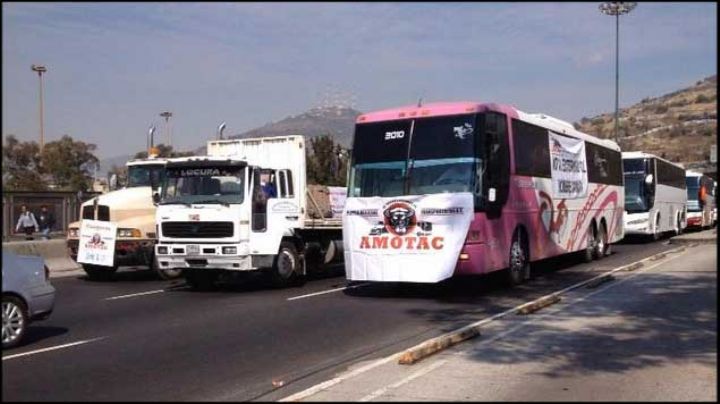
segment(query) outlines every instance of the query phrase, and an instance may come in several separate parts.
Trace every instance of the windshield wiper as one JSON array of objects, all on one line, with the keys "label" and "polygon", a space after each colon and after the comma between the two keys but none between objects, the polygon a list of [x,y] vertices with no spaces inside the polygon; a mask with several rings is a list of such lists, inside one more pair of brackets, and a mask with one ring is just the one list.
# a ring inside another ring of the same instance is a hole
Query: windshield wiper
[{"label": "windshield wiper", "polygon": [[166,201],[164,202],[160,202],[159,205],[167,205],[176,204],[180,204],[184,205],[188,207],[191,207],[191,204],[187,202],[177,201]]},{"label": "windshield wiper", "polygon": [[193,204],[220,204],[224,206],[229,207],[230,205],[229,203],[218,200],[202,200],[200,201],[194,201]]}]

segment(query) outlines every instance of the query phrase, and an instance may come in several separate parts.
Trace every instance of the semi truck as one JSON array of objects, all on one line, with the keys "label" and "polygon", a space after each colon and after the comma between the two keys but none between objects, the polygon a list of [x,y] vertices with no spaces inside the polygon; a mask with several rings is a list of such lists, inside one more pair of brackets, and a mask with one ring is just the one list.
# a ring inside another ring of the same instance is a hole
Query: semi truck
[{"label": "semi truck", "polygon": [[158,207],[156,214],[158,241],[155,250],[159,268],[179,270],[193,289],[212,289],[220,280],[244,273],[263,273],[275,287],[301,285],[310,271],[329,269],[343,257],[341,217],[346,188],[307,184],[305,139],[301,135],[208,141],[206,156],[168,159],[162,193],[155,196]]},{"label": "semi truck", "polygon": [[73,260],[77,260],[80,232],[82,220],[94,220],[111,222],[117,226],[113,265],[109,266],[81,264],[89,278],[95,280],[110,280],[120,266],[138,265],[157,272],[162,279],[172,279],[180,276],[180,271],[156,267],[154,260],[154,246],[156,238],[155,219],[155,208],[152,195],[163,181],[166,159],[156,157],[151,154],[149,158],[129,160],[126,164],[128,173],[127,182],[124,187],[92,198],[81,205],[80,220],[69,224],[66,242],[69,254]]}]

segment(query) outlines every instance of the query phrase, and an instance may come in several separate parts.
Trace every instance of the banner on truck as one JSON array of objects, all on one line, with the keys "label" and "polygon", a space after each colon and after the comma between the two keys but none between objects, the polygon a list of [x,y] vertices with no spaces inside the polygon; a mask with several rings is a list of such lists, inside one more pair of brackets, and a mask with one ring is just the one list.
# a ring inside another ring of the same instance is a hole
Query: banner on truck
[{"label": "banner on truck", "polygon": [[585,150],[585,142],[582,140],[559,135],[549,131],[549,143],[551,163],[551,174],[553,190],[553,198],[560,199],[574,199],[586,197],[588,188],[587,166]]},{"label": "banner on truck", "polygon": [[78,255],[77,262],[81,263],[104,266],[113,266],[117,226],[112,223],[103,221],[89,220],[86,219],[82,221],[80,230]]},{"label": "banner on truck", "polygon": [[343,210],[346,201],[347,187],[336,187],[328,186],[330,204],[332,212],[333,218],[341,219]]},{"label": "banner on truck", "polygon": [[472,193],[449,193],[432,195],[386,198],[376,197],[347,199],[343,216],[343,238],[347,279],[354,280],[401,282],[438,282],[452,276],[474,214]]}]

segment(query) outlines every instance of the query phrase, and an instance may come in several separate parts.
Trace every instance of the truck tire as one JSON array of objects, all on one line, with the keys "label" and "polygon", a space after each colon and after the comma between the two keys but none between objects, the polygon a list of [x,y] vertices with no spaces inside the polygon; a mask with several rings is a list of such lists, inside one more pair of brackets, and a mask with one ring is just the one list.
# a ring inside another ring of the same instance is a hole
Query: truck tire
[{"label": "truck tire", "polygon": [[213,270],[184,270],[182,273],[187,283],[193,290],[204,291],[213,290],[216,285],[216,281],[218,277],[218,273]]},{"label": "truck tire", "polygon": [[115,272],[117,271],[118,267],[116,266],[111,267],[95,265],[87,264],[82,264],[83,269],[86,273],[89,279],[95,281],[108,281],[112,280]]},{"label": "truck tire", "polygon": [[302,266],[303,264],[294,244],[288,241],[283,241],[277,254],[274,260],[273,265],[269,272],[269,280],[272,286],[278,288],[293,286],[299,286],[305,283],[305,276],[302,272]]}]

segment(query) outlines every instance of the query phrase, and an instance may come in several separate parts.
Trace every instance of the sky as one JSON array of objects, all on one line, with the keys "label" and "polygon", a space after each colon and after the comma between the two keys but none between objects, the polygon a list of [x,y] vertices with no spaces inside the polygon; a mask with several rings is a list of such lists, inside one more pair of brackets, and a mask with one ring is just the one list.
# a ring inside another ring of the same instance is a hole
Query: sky
[{"label": "sky", "polygon": [[[320,104],[329,88],[352,97],[354,109],[365,112],[424,102],[467,101],[507,103],[527,112],[541,112],[571,122],[615,110],[615,18],[599,13],[597,2],[497,3],[20,3],[2,2],[2,135],[12,134],[21,140],[39,140],[39,78],[29,67],[33,64],[45,64],[44,95],[45,143],[67,135],[97,145],[96,155],[102,159],[145,150],[149,125],[157,126],[156,143],[165,142],[168,128],[158,113],[171,110],[170,127],[174,149],[185,150],[197,148],[215,136],[217,125],[227,122],[226,135],[239,133],[300,113]],[[640,2],[632,12],[620,17],[620,107],[683,88],[717,72],[717,3],[650,3]]]}]

